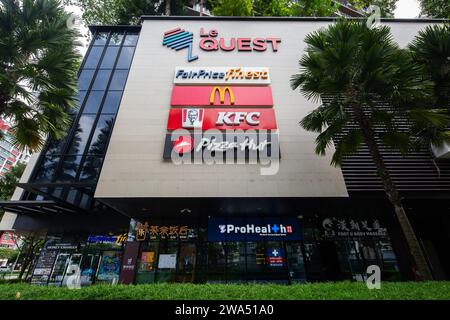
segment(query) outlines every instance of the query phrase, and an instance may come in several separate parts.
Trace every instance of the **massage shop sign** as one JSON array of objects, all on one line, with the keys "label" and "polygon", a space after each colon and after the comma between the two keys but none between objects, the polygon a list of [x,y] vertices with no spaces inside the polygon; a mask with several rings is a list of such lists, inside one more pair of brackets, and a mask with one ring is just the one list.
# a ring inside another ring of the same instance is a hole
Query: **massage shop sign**
[{"label": "massage shop sign", "polygon": [[326,238],[359,237],[387,237],[387,229],[382,225],[378,219],[374,218],[361,219],[353,218],[330,217],[322,220],[321,226],[323,231],[322,236]]},{"label": "massage shop sign", "polygon": [[177,240],[177,239],[184,240],[195,237],[194,230],[184,225],[158,225],[150,224],[147,222],[142,223],[137,223],[135,231],[137,241],[152,240],[166,239]]}]

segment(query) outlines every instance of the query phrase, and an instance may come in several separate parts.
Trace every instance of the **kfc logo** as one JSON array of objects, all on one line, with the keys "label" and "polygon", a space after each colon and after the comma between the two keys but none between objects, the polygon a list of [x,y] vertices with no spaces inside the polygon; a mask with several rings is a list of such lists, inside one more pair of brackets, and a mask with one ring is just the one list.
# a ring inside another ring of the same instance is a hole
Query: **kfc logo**
[{"label": "kfc logo", "polygon": [[217,125],[225,125],[234,126],[240,125],[240,123],[245,121],[248,125],[254,126],[259,125],[260,121],[260,112],[218,112],[218,118],[216,122]]},{"label": "kfc logo", "polygon": [[196,109],[191,108],[187,109],[187,108],[182,110],[182,127],[185,128],[197,128],[201,129],[203,124],[204,113],[204,109],[200,109],[196,108]]}]

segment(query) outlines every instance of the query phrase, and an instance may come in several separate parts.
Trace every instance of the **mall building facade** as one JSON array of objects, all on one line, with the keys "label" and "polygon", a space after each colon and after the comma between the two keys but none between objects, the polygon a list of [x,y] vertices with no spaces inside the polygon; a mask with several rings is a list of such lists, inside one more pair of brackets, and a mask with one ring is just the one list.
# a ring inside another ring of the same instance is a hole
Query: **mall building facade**
[{"label": "mall building facade", "polygon": [[[304,39],[307,34],[333,23],[333,19],[290,18],[143,17],[141,26],[90,26],[93,36],[79,72],[78,107],[72,111],[73,124],[63,140],[49,141],[40,154],[33,155],[11,201],[0,202],[5,212],[0,229],[35,234],[45,239],[45,244],[29,273],[30,282],[38,284],[65,285],[79,272],[83,285],[95,283],[212,282],[268,282],[285,283],[365,279],[368,265],[380,265],[383,280],[414,280],[411,260],[393,210],[386,198],[367,149],[345,158],[341,169],[330,165],[333,146],[324,157],[315,154],[315,135],[302,129],[298,122],[316,106],[290,87],[290,76],[299,72],[298,61],[305,49]],[[405,156],[391,150],[383,150],[386,162],[403,197],[406,210],[425,252],[435,279],[450,279],[449,235],[450,161],[436,157],[427,147]],[[395,40],[404,48],[422,28],[439,20],[387,20],[382,22],[390,27]]]}]

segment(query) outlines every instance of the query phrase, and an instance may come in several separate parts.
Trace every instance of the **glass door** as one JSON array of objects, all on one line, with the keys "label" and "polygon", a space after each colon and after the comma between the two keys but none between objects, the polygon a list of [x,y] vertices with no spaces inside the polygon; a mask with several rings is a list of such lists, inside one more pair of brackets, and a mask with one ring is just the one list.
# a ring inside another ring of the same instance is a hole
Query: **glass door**
[{"label": "glass door", "polygon": [[286,245],[288,270],[291,283],[306,282],[306,277],[305,264],[301,244],[300,242],[287,242]]},{"label": "glass door", "polygon": [[69,263],[70,254],[66,253],[61,253],[57,256],[49,281],[49,285],[61,285],[64,277],[65,272]]},{"label": "glass door", "polygon": [[195,278],[196,256],[196,245],[193,243],[180,243],[180,252],[178,260],[178,271],[177,282],[194,282]]}]

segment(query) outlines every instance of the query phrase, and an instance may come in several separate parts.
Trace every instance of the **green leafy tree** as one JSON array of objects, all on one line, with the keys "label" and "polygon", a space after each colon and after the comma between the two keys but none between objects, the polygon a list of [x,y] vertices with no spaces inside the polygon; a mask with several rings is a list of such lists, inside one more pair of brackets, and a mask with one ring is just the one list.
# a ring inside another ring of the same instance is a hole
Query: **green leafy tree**
[{"label": "green leafy tree", "polygon": [[450,2],[447,0],[419,0],[421,8],[421,14],[427,16],[435,18],[445,18],[450,19]]},{"label": "green leafy tree", "polygon": [[138,24],[139,20],[142,15],[179,15],[183,13],[184,6],[189,4],[191,0],[105,0],[64,0],[65,5],[74,5],[80,7],[82,11],[82,20],[87,25],[113,25],[117,24],[121,25]]},{"label": "green leafy tree", "polygon": [[0,248],[0,259],[7,259],[8,261],[12,261],[16,259],[18,254],[18,251],[14,249],[8,248]]},{"label": "green leafy tree", "polygon": [[394,12],[396,8],[396,4],[398,0],[349,0],[348,3],[353,7],[361,11],[365,11],[369,14],[371,14],[368,10],[370,6],[376,6],[380,8],[380,11],[381,17],[392,18],[394,17]]},{"label": "green leafy tree", "polygon": [[26,166],[26,165],[22,163],[18,163],[18,164],[12,167],[11,167],[10,171],[5,173],[3,177],[0,178],[0,200],[9,200],[12,196],[16,187],[16,184],[20,179],[23,173]]},{"label": "green leafy tree", "polygon": [[[306,130],[319,133],[316,140],[316,154],[323,155],[334,140],[335,149],[332,159],[332,165],[340,165],[344,155],[355,153],[365,144],[369,151],[386,194],[393,207],[418,271],[423,278],[428,280],[433,278],[421,248],[403,206],[402,199],[392,179],[381,152],[382,147],[394,148],[406,154],[416,140],[412,133],[400,130],[395,119],[399,117],[408,119],[417,126],[434,127],[443,132],[448,124],[448,118],[436,111],[428,108],[429,86],[420,76],[421,68],[415,65],[409,52],[401,49],[393,40],[389,27],[367,28],[364,21],[360,22],[342,19],[326,28],[311,33],[306,38],[307,49],[300,61],[300,73],[293,76],[291,80],[292,89],[299,88],[306,98],[315,101],[322,101],[321,105],[301,120],[302,127]],[[385,104],[392,108],[378,107]]]},{"label": "green leafy tree", "polygon": [[10,119],[14,125],[13,130],[17,145],[23,149],[28,148],[31,152],[39,150],[42,146],[47,134],[56,139],[61,138],[70,123],[70,119],[66,111],[75,104],[76,76],[80,58],[76,50],[78,32],[71,28],[69,23],[70,15],[64,11],[62,4],[56,0],[0,0],[0,116]]},{"label": "green leafy tree", "polygon": [[252,0],[216,0],[210,1],[212,8],[212,14],[216,16],[252,16]]}]

